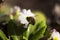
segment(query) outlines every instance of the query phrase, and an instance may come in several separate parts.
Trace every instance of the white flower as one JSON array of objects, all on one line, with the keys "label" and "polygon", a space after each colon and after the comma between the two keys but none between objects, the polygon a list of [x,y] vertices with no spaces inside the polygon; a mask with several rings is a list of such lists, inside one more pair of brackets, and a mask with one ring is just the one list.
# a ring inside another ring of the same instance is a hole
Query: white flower
[{"label": "white flower", "polygon": [[22,12],[25,16],[26,17],[34,17],[35,15],[31,12],[30,8],[29,10],[23,9]]},{"label": "white flower", "polygon": [[12,17],[16,17],[20,15],[20,7],[18,6],[13,6],[15,7],[11,8],[10,13],[10,18],[13,19],[15,19]]},{"label": "white flower", "polygon": [[32,10],[29,10],[23,9],[21,13],[20,14],[19,19],[22,24],[25,24],[25,28],[27,28],[27,26],[29,23],[26,18],[29,17],[35,17],[35,15],[30,11]]},{"label": "white flower", "polygon": [[12,15],[17,14],[15,13],[19,14],[18,13],[20,14],[20,7],[18,6],[13,6],[15,7],[11,8],[11,11],[10,11]]},{"label": "white flower", "polygon": [[60,33],[58,32],[54,29],[51,36],[53,39],[54,40],[60,40]]}]

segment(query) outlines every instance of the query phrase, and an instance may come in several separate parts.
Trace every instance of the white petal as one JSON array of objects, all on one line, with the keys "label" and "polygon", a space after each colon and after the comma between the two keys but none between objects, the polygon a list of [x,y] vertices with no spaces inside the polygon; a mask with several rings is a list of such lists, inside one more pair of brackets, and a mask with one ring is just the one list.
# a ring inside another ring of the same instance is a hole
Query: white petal
[{"label": "white petal", "polygon": [[53,30],[52,35],[53,40],[55,36],[56,37],[59,39],[60,39],[60,33],[55,30]]},{"label": "white petal", "polygon": [[19,19],[22,24],[28,24],[28,21],[26,20],[27,19],[22,16],[19,16]]},{"label": "white petal", "polygon": [[16,6],[15,5],[12,9],[11,7],[10,13],[13,14],[17,11],[18,12],[20,13],[20,7]]},{"label": "white petal", "polygon": [[35,15],[31,12],[30,8],[27,12],[28,17],[34,17]]},{"label": "white petal", "polygon": [[23,8],[22,13],[26,14],[28,12],[26,11],[28,10],[24,9]]},{"label": "white petal", "polygon": [[14,9],[20,11],[20,7],[18,6],[14,6]]}]

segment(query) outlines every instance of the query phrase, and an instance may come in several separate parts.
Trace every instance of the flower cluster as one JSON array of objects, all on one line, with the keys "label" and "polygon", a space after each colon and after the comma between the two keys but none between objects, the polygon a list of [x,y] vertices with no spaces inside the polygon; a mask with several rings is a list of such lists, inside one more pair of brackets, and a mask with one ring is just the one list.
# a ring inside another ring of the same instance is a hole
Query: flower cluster
[{"label": "flower cluster", "polygon": [[30,9],[26,10],[27,9],[22,9],[21,11],[20,7],[16,6],[15,7],[11,9],[11,16],[10,14],[11,19],[15,19],[12,17],[15,17],[16,15],[16,17],[20,22],[20,23],[25,25],[25,28],[27,28],[27,26],[29,23],[27,19],[27,17],[31,17],[35,19],[35,15],[32,13]]},{"label": "flower cluster", "polygon": [[51,36],[53,40],[60,40],[60,33],[54,29],[53,30],[52,35]]}]

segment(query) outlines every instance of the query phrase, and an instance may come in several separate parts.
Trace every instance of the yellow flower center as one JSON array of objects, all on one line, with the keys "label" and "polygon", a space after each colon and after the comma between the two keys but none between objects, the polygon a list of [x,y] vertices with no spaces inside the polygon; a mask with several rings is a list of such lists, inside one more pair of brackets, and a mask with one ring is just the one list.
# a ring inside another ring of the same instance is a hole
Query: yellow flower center
[{"label": "yellow flower center", "polygon": [[58,40],[58,37],[54,37],[54,39],[52,40]]}]

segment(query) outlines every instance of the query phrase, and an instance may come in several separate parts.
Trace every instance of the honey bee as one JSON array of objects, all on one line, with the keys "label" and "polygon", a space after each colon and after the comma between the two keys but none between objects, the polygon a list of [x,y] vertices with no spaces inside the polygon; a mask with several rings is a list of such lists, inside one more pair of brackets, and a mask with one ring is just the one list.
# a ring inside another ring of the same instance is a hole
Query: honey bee
[{"label": "honey bee", "polygon": [[28,23],[34,25],[35,23],[35,19],[32,17],[27,17],[27,21],[30,22]]}]

